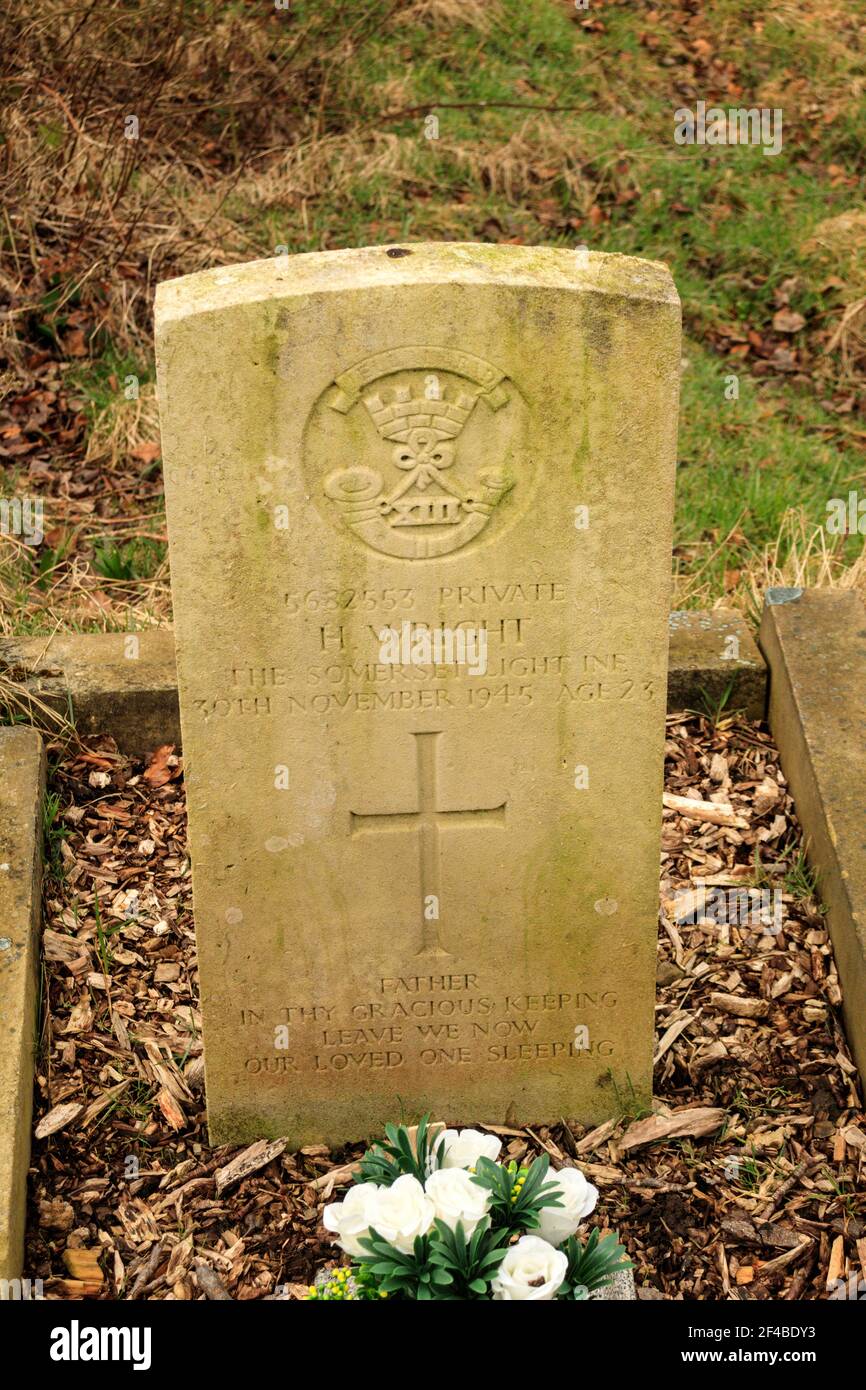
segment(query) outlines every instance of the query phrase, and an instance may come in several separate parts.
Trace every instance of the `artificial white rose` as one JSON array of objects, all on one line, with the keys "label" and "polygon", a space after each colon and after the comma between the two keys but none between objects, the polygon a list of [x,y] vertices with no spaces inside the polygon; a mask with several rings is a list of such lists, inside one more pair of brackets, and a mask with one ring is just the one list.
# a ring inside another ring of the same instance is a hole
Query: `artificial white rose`
[{"label": "artificial white rose", "polygon": [[444,1144],[444,1150],[442,1167],[446,1169],[469,1169],[474,1167],[478,1158],[483,1156],[493,1161],[497,1159],[502,1146],[500,1141],[495,1136],[486,1134],[474,1129],[469,1128],[459,1131],[447,1128],[440,1137]]},{"label": "artificial white rose", "polygon": [[555,1172],[549,1172],[546,1180],[556,1185],[556,1194],[562,1202],[562,1206],[547,1206],[538,1211],[539,1223],[535,1233],[553,1246],[558,1246],[577,1231],[581,1221],[593,1211],[598,1199],[598,1191],[577,1168],[564,1168]]},{"label": "artificial white rose", "polygon": [[467,1241],[471,1238],[481,1220],[488,1212],[491,1194],[488,1190],[475,1183],[469,1173],[461,1168],[443,1168],[433,1172],[425,1183],[425,1191],[434,1204],[436,1217],[442,1220],[453,1231],[460,1221]]},{"label": "artificial white rose", "polygon": [[337,1243],[349,1255],[356,1257],[368,1254],[359,1243],[360,1238],[368,1235],[371,1222],[370,1217],[375,1196],[380,1190],[377,1184],[369,1182],[355,1185],[351,1188],[342,1202],[331,1203],[324,1208],[323,1223],[326,1229],[336,1235]]},{"label": "artificial white rose", "polygon": [[567,1256],[536,1235],[523,1235],[517,1243],[509,1248],[499,1266],[491,1285],[494,1301],[552,1301],[565,1279],[568,1266]]},{"label": "artificial white rose", "polygon": [[411,1174],[403,1174],[392,1185],[378,1187],[371,1201],[369,1212],[369,1225],[387,1242],[405,1253],[412,1253],[416,1236],[427,1234],[433,1223],[435,1212],[433,1201],[427,1196],[421,1183]]}]

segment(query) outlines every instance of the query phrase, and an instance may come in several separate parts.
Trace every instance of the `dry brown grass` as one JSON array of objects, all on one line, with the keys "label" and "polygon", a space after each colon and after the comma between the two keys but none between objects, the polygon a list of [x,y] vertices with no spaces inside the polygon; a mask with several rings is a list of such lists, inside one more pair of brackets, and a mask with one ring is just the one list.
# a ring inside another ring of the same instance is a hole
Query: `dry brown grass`
[{"label": "dry brown grass", "polygon": [[791,509],[785,515],[775,540],[762,548],[755,548],[742,558],[738,582],[721,598],[707,573],[715,555],[724,549],[731,537],[723,537],[697,568],[674,576],[672,606],[703,608],[722,607],[739,609],[757,623],[763,608],[765,591],[773,587],[811,587],[853,589],[866,598],[866,548],[853,561],[843,553],[845,537],[832,535],[802,509]]},{"label": "dry brown grass", "polygon": [[22,722],[39,730],[45,737],[59,742],[60,746],[68,748],[78,745],[78,738],[74,726],[66,714],[53,708],[27,689],[19,678],[19,673],[13,669],[10,673],[0,665],[0,718],[4,725]]},{"label": "dry brown grass", "polygon": [[[327,1],[303,24],[277,11],[247,14],[199,4],[199,17],[173,0],[151,0],[145,10],[133,11],[121,0],[109,0],[78,10],[62,0],[38,0],[7,20],[2,75],[14,97],[5,116],[5,164],[0,173],[5,228],[11,251],[4,287],[13,294],[11,328],[38,309],[45,276],[60,275],[64,293],[54,312],[73,299],[94,310],[93,340],[107,326],[117,346],[141,352],[148,350],[150,302],[156,281],[240,256],[269,253],[223,211],[238,183],[272,157],[321,138],[340,122],[326,98],[340,72],[341,99],[353,93],[352,58],[365,29],[364,16],[348,25],[339,5]],[[130,116],[138,120],[138,139],[128,138]]]},{"label": "dry brown grass", "polygon": [[401,18],[413,22],[428,22],[438,27],[447,26],[466,25],[482,33],[488,33],[492,25],[501,20],[501,7],[498,0],[415,0]]},{"label": "dry brown grass", "polygon": [[576,145],[573,131],[564,131],[551,116],[533,116],[524,120],[519,128],[504,142],[479,139],[472,147],[464,144],[452,148],[453,155],[469,172],[472,178],[493,192],[501,193],[511,202],[519,204],[531,193],[536,193],[560,181],[566,184],[580,212],[584,214],[595,200],[595,191],[580,172],[585,161],[585,152]]},{"label": "dry brown grass", "polygon": [[768,546],[747,573],[748,587],[747,593],[753,612],[760,613],[766,589],[772,587],[812,587],[854,589],[866,597],[866,550],[853,561],[846,560],[842,552],[843,537],[829,535],[824,526],[816,524],[801,511],[791,511],[786,516],[778,537],[772,546]]},{"label": "dry brown grass", "polygon": [[866,368],[866,211],[857,208],[821,221],[801,247],[802,251],[814,265],[816,276],[822,274],[838,287],[842,301],[841,313],[827,336],[825,352],[833,353],[838,350],[841,369],[840,376],[851,385],[858,385]]},{"label": "dry brown grass", "polygon": [[103,407],[95,416],[89,430],[85,457],[88,462],[114,460],[144,448],[159,438],[158,404],[154,382],[141,382],[137,399],[127,399],[119,389],[116,401]]},{"label": "dry brown grass", "polygon": [[[0,564],[0,637],[11,637],[26,632],[50,633],[68,630],[106,631],[138,631],[171,621],[171,602],[168,561],[164,560],[150,579],[137,577],[134,581],[114,580],[97,574],[82,556],[75,556],[69,561],[60,561],[37,578],[23,582],[15,563],[15,552],[23,543],[14,538],[3,536],[4,563]],[[111,540],[122,542],[129,539],[122,528],[112,527]]]}]

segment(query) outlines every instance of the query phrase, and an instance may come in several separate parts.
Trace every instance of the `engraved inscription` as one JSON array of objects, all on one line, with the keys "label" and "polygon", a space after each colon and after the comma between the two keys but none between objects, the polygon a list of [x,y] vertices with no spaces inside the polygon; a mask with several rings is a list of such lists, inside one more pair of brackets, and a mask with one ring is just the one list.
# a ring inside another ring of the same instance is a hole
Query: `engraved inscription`
[{"label": "engraved inscription", "polygon": [[[556,1060],[580,1067],[593,1057],[603,1062],[615,1057],[617,1049],[609,1033],[620,1006],[616,990],[605,988],[552,989],[539,993],[489,993],[477,973],[388,976],[379,980],[379,999],[359,999],[346,1008],[320,1002],[284,1004],[273,1016],[273,1021],[287,1025],[298,1053],[256,1054],[247,1057],[243,1066],[248,1074],[291,1072],[319,1073],[402,1070],[414,1063],[430,1068],[472,1065],[495,1066]],[[246,1029],[269,1027],[261,1010],[241,1009],[239,1018]],[[586,1036],[576,1042],[573,1019],[590,1020],[581,1030]]]}]

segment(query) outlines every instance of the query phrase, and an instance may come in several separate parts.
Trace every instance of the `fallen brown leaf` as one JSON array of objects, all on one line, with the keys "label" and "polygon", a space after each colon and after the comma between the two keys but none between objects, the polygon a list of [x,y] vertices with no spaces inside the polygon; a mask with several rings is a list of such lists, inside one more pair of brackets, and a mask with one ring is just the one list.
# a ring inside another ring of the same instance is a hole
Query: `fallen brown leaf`
[{"label": "fallen brown leaf", "polygon": [[152,756],[149,764],[142,775],[144,781],[154,788],[162,786],[169,782],[176,770],[168,765],[168,759],[174,754],[174,745],[163,745],[156,749]]},{"label": "fallen brown leaf", "polygon": [[805,325],[806,321],[803,315],[795,311],[785,308],[781,308],[773,316],[773,327],[776,332],[790,334],[800,331]]}]

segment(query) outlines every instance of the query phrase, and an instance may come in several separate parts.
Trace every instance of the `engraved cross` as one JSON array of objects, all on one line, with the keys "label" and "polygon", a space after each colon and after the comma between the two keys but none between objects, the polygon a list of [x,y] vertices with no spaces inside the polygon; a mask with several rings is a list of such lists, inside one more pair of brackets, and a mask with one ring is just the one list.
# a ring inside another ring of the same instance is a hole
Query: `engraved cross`
[{"label": "engraved cross", "polygon": [[[450,955],[444,948],[439,934],[440,876],[440,829],[463,826],[505,826],[506,801],[493,808],[471,808],[456,810],[440,809],[437,782],[437,740],[442,736],[440,732],[415,733],[418,789],[418,809],[411,812],[351,813],[351,835],[375,831],[393,832],[407,829],[418,832],[422,910],[422,943],[417,955]],[[428,917],[426,910],[431,897],[435,900],[435,918]]]}]

